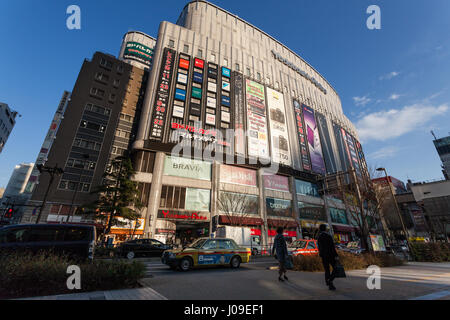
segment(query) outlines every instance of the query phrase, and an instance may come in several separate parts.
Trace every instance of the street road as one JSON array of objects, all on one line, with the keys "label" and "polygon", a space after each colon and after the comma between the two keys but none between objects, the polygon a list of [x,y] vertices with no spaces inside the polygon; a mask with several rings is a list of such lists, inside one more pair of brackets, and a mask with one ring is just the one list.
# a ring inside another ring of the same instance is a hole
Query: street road
[{"label": "street road", "polygon": [[241,265],[237,270],[226,267],[207,269],[196,269],[186,272],[173,271],[161,263],[159,259],[141,259],[146,265],[148,278],[141,280],[142,284],[153,289],[170,300],[297,300],[302,299],[307,300],[340,299],[403,300],[414,299],[437,300],[450,300],[450,263],[409,263],[405,266],[381,269],[381,290],[368,290],[367,283],[368,275],[365,270],[347,271],[347,278],[335,280],[336,291],[329,291],[325,284],[323,273],[300,272],[288,271],[289,281],[279,283],[277,270],[268,270],[276,265],[274,258],[268,257],[256,259],[250,263]]}]

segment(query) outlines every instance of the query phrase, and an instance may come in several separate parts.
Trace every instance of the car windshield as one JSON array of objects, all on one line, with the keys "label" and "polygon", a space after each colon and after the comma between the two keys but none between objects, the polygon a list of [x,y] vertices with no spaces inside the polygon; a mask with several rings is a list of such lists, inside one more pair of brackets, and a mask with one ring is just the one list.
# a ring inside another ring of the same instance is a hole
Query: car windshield
[{"label": "car windshield", "polygon": [[303,240],[297,240],[295,241],[291,244],[288,246],[291,248],[297,248],[304,249],[306,247],[307,241]]},{"label": "car windshield", "polygon": [[187,246],[189,248],[193,248],[197,249],[201,247],[202,247],[202,246],[207,239],[199,239],[195,241],[191,244]]}]

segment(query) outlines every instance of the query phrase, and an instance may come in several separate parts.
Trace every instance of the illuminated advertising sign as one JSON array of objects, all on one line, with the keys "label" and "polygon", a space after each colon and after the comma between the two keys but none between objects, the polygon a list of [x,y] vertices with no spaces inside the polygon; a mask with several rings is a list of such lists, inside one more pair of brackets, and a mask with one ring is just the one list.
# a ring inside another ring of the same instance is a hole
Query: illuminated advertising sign
[{"label": "illuminated advertising sign", "polygon": [[166,112],[168,105],[169,99],[170,87],[174,65],[175,58],[176,52],[173,50],[165,48],[163,54],[162,62],[161,67],[158,83],[156,95],[155,102],[153,109],[152,119],[150,131],[150,138],[155,139],[161,141],[162,139],[164,129],[166,120]]},{"label": "illuminated advertising sign", "polygon": [[185,101],[186,97],[186,91],[181,89],[176,89],[175,92],[175,99],[182,100],[180,101]]},{"label": "illuminated advertising sign", "polygon": [[211,108],[214,108],[215,110],[216,106],[216,99],[211,97],[207,97],[207,106]]},{"label": "illuminated advertising sign", "polygon": [[222,105],[227,106],[229,107],[230,105],[230,98],[225,96],[222,96],[221,103]]},{"label": "illuminated advertising sign", "polygon": [[216,83],[208,82],[208,91],[210,91],[214,93],[216,93],[217,89],[217,85]]},{"label": "illuminated advertising sign", "polygon": [[174,105],[172,116],[174,117],[183,119],[184,117],[184,108],[179,106]]},{"label": "illuminated advertising sign", "polygon": [[217,66],[218,65],[208,64],[208,77],[213,79],[217,79],[218,73]]},{"label": "illuminated advertising sign", "polygon": [[267,101],[269,112],[271,139],[272,153],[272,161],[289,166],[291,165],[291,159],[289,141],[286,120],[284,100],[283,94],[270,88],[267,88]]},{"label": "illuminated advertising sign", "polygon": [[203,98],[202,97],[202,89],[194,87],[192,89],[192,97],[199,99]]},{"label": "illuminated advertising sign", "polygon": [[234,88],[234,96],[235,114],[234,118],[235,136],[235,153],[241,156],[245,156],[245,143],[244,124],[245,118],[244,103],[243,82],[243,78],[241,73],[234,72],[233,80]]},{"label": "illuminated advertising sign", "polygon": [[179,67],[185,69],[189,69],[189,64],[190,64],[189,60],[184,59],[180,58],[179,63]]},{"label": "illuminated advertising sign", "polygon": [[204,68],[204,61],[200,59],[196,58],[195,57],[194,63],[195,67],[202,69]]},{"label": "illuminated advertising sign", "polygon": [[227,91],[229,92],[230,90],[230,83],[225,81],[222,81],[222,90]]},{"label": "illuminated advertising sign", "polygon": [[143,63],[149,66],[153,63],[152,62],[154,51],[153,49],[146,46],[137,42],[127,42],[123,56],[124,59],[128,59],[135,60],[139,62]]},{"label": "illuminated advertising sign", "polygon": [[178,75],[177,82],[183,84],[187,84],[188,79],[186,74],[178,73]]},{"label": "illuminated advertising sign", "polygon": [[289,181],[288,177],[276,175],[272,175],[266,174],[268,175],[263,175],[264,188],[267,189],[279,191],[289,192]]},{"label": "illuminated advertising sign", "polygon": [[203,75],[201,73],[195,72],[194,73],[193,81],[198,83],[202,83],[203,81]]},{"label": "illuminated advertising sign", "polygon": [[326,170],[322,152],[321,143],[317,126],[314,115],[314,111],[309,107],[304,104],[302,108],[305,126],[305,129],[307,137],[307,141],[309,149],[310,158],[311,158],[312,171],[316,173],[326,175]]},{"label": "illuminated advertising sign", "polygon": [[328,173],[333,173],[337,172],[336,162],[335,160],[334,153],[332,148],[330,134],[328,128],[327,122],[325,116],[321,114],[316,112],[316,118],[321,139],[322,147],[325,163]]},{"label": "illuminated advertising sign", "polygon": [[338,148],[338,153],[341,161],[341,168],[337,168],[339,169],[337,170],[348,171],[350,164],[350,159],[348,158],[347,151],[345,145],[344,140],[341,133],[341,127],[335,123],[333,123],[333,129],[335,136]]},{"label": "illuminated advertising sign", "polygon": [[306,142],[306,136],[304,128],[305,128],[303,121],[303,113],[299,101],[293,100],[295,118],[297,127],[297,133],[300,151],[303,170],[307,171],[311,171],[311,162],[309,156],[308,148]]},{"label": "illuminated advertising sign", "polygon": [[341,133],[348,158],[350,161],[350,166],[355,169],[357,175],[361,177],[361,174],[355,147],[354,145],[353,138],[347,133],[345,129],[341,128]]},{"label": "illuminated advertising sign", "polygon": [[266,211],[268,216],[289,217],[293,217],[292,206],[292,202],[289,200],[278,199],[274,198],[268,198],[270,197],[266,198]]},{"label": "illuminated advertising sign", "polygon": [[246,84],[247,110],[248,150],[249,157],[263,158],[267,159],[270,157],[269,150],[268,138],[267,134],[266,113],[264,86],[251,80],[247,79]]},{"label": "illuminated advertising sign", "polygon": [[229,123],[230,123],[230,113],[223,111],[221,113],[221,121],[223,121]]},{"label": "illuminated advertising sign", "polygon": [[187,158],[175,157],[167,156],[164,163],[164,169],[163,173],[164,175],[181,177],[202,180],[211,181],[211,163]]},{"label": "illuminated advertising sign", "polygon": [[226,183],[242,185],[251,186],[256,187],[257,185],[256,171],[254,170],[248,169],[232,166],[222,164],[220,167],[220,183]]},{"label": "illuminated advertising sign", "polygon": [[215,115],[211,114],[206,114],[206,116],[205,123],[210,125],[215,126]]},{"label": "illuminated advertising sign", "polygon": [[189,221],[208,221],[209,219],[209,214],[201,214],[198,212],[176,212],[172,210],[159,210],[158,213],[158,219],[180,220]]},{"label": "illuminated advertising sign", "polygon": [[225,67],[222,67],[222,76],[229,78],[231,77],[231,70]]}]

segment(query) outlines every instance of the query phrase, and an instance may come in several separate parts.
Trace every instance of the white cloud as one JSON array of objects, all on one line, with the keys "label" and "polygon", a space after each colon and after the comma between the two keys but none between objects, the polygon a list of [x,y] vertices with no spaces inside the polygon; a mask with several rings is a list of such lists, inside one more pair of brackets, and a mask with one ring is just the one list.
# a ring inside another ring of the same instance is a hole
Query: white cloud
[{"label": "white cloud", "polygon": [[395,100],[399,99],[402,95],[393,93],[389,98],[391,100]]},{"label": "white cloud", "polygon": [[372,100],[366,96],[362,96],[364,97],[353,97],[354,102],[356,106],[364,106],[370,102]]},{"label": "white cloud", "polygon": [[399,75],[400,73],[401,72],[394,71],[392,72],[391,72],[385,75],[379,77],[379,80],[389,80]]},{"label": "white cloud", "polygon": [[401,136],[414,130],[426,124],[435,117],[443,114],[447,112],[449,108],[446,104],[438,106],[427,105],[423,104],[415,104],[410,106],[406,106],[399,110],[395,109],[368,114],[361,119],[357,121],[356,126],[361,140],[366,141],[373,140],[384,141]]},{"label": "white cloud", "polygon": [[397,154],[400,149],[398,147],[394,146],[388,146],[383,148],[382,148],[377,151],[374,152],[369,154],[367,157],[368,159],[377,160],[391,158]]}]

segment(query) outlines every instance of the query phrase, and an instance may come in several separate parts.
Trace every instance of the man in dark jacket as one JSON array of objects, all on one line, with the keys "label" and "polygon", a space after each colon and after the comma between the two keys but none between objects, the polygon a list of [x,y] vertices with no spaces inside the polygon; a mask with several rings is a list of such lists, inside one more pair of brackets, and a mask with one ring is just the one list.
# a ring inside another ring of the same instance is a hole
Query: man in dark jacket
[{"label": "man in dark jacket", "polygon": [[[280,228],[277,228],[277,234],[274,240],[272,251],[273,256],[276,252],[276,257],[279,262],[279,281],[289,280],[288,279],[286,275],[286,270],[287,272],[285,265],[287,257],[288,259],[288,254],[287,245],[285,239],[283,235],[283,231],[284,231],[282,227],[278,227]],[[284,278],[281,277],[284,275]]]},{"label": "man in dark jacket", "polygon": [[[336,262],[339,258],[335,248],[334,242],[332,236],[326,232],[327,225],[323,224],[319,226],[320,233],[317,242],[319,250],[319,254],[322,259],[323,264],[325,272],[325,276],[326,284],[328,285],[330,290],[336,290],[333,284],[333,280],[335,279],[335,272]],[[332,266],[333,270],[330,275],[330,265]]]}]

